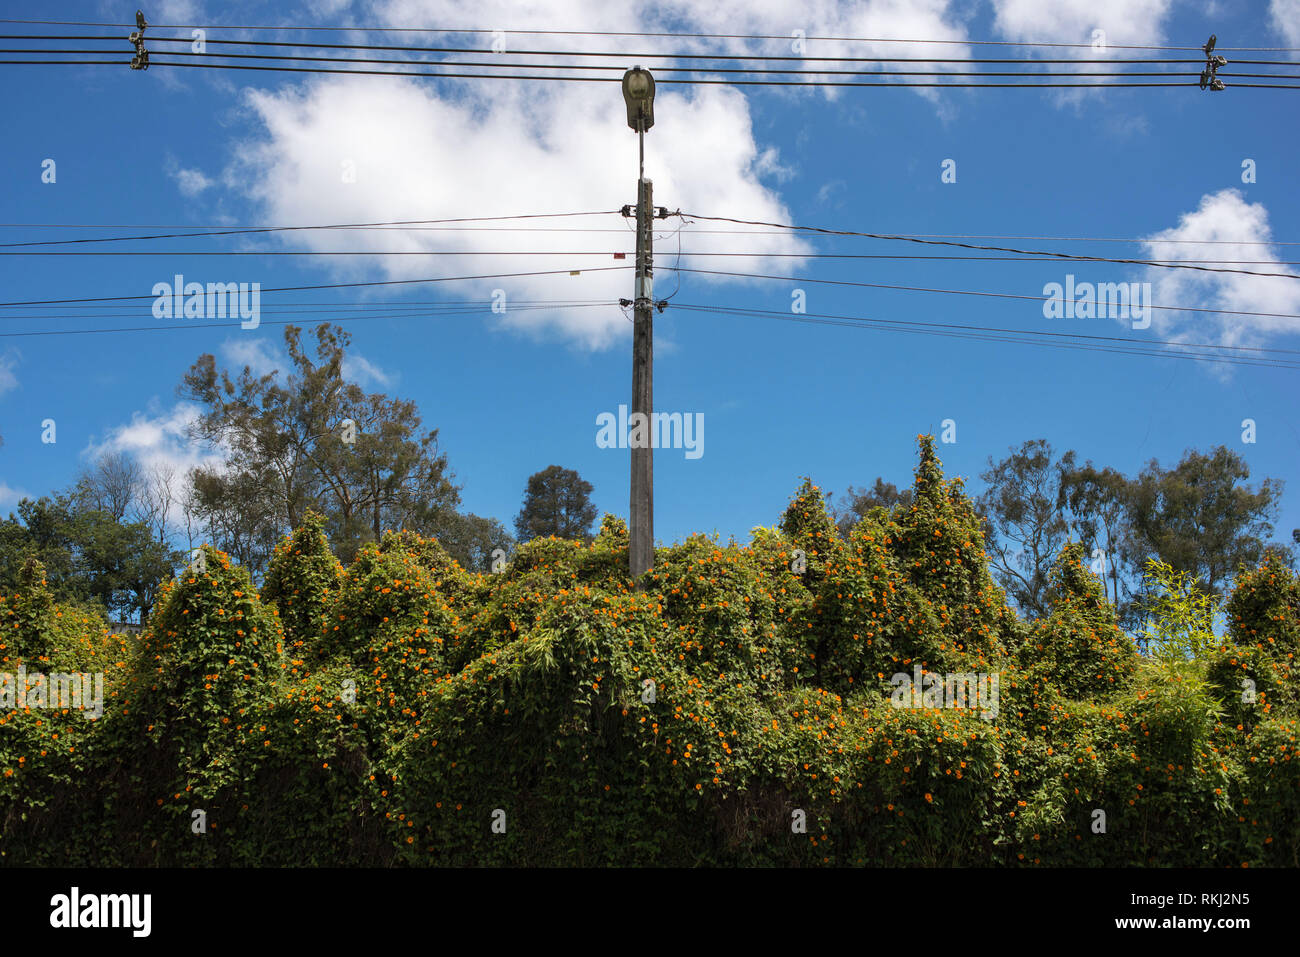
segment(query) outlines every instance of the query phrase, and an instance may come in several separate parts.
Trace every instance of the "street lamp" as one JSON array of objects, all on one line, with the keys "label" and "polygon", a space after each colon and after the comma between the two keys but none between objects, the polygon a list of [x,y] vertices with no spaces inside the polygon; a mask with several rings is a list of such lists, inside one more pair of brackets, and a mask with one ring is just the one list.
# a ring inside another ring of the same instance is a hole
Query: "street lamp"
[{"label": "street lamp", "polygon": [[627,121],[630,128],[639,134],[640,164],[640,177],[644,178],[644,133],[654,125],[653,105],[655,92],[655,83],[652,74],[638,65],[625,72],[622,82],[622,88],[627,110]]}]

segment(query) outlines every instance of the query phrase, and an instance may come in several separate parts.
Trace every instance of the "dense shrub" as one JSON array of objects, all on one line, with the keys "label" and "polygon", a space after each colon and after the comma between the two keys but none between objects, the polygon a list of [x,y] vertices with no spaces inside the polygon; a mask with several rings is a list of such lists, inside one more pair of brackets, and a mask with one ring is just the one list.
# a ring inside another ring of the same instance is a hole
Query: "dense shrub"
[{"label": "dense shrub", "polygon": [[[627,574],[627,526],[607,515],[593,543],[535,538],[482,574],[461,569],[437,542],[404,532],[386,533],[340,570],[314,515],[277,549],[260,596],[227,556],[210,549],[165,590],[143,637],[112,636],[98,617],[53,603],[35,564],[15,594],[0,596],[0,670],[105,671],[103,716],[11,704],[0,716],[0,852],[5,862],[117,865],[944,865],[1296,866],[1300,847],[1300,770],[1296,758],[1300,583],[1276,556],[1242,573],[1227,605],[1228,633],[1201,657],[1143,656],[1124,632],[1077,543],[1062,548],[1052,571],[1048,614],[1021,622],[990,577],[979,520],[959,481],[945,480],[931,438],[923,437],[910,503],[869,512],[842,538],[811,479],[802,483],[776,528],[755,528],[746,546],[698,535],[657,550],[654,570],[636,587]],[[982,691],[968,699],[950,697],[969,676]]]},{"label": "dense shrub", "polygon": [[324,530],[324,517],[309,510],[300,527],[282,541],[274,550],[261,591],[262,602],[276,606],[290,649],[318,651],[323,647],[318,640],[326,625],[326,616],[338,590],[342,569],[330,548]]}]

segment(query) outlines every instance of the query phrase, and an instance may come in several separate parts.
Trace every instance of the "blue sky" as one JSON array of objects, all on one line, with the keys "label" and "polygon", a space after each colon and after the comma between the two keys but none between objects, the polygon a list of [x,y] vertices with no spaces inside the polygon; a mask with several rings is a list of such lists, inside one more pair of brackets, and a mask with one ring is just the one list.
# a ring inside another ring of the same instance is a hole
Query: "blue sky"
[{"label": "blue sky", "polygon": [[[956,442],[939,446],[945,469],[977,492],[987,459],[1034,437],[1132,475],[1153,458],[1172,466],[1186,449],[1227,445],[1245,456],[1253,476],[1286,480],[1277,538],[1300,526],[1296,371],[706,313],[679,304],[770,311],[791,320],[792,290],[805,290],[807,313],[1300,350],[1299,319],[1163,311],[1142,331],[1118,319],[1045,319],[1044,286],[1055,281],[1150,282],[1157,305],[1300,314],[1300,281],[1102,263],[795,259],[791,254],[964,255],[964,250],[866,239],[704,232],[733,225],[669,219],[656,241],[656,296],[677,292],[656,323],[655,407],[704,415],[704,456],[663,449],[655,453],[656,537],[672,542],[698,530],[746,540],[752,526],[774,524],[804,474],[835,495],[877,477],[910,483],[918,435],[956,421]],[[827,91],[661,85],[645,157],[657,204],[688,213],[890,234],[1045,238],[971,241],[1118,258],[1259,259],[1257,270],[1290,272],[1300,238],[1300,94],[1275,90],[1170,88],[1092,91],[867,88]],[[636,147],[616,84],[422,80],[189,70],[0,66],[6,84],[3,243],[144,233],[125,226],[301,225],[612,210],[635,201]],[[523,310],[526,300],[603,300],[632,295],[630,271],[264,295],[259,328],[186,328],[186,320],[154,318],[146,299],[105,308],[0,309],[4,333],[132,327],[140,331],[0,338],[0,510],[66,485],[100,451],[124,449],[147,463],[195,464],[210,453],[184,441],[179,379],[201,353],[261,369],[282,365],[282,321],[351,315],[356,377],[367,387],[416,400],[462,485],[463,507],[511,525],[529,475],[553,463],[580,471],[601,510],[627,516],[628,452],[596,447],[596,417],[630,401],[630,324],[617,306]],[[774,4],[668,2],[653,22],[582,0],[530,11],[506,3],[407,2],[366,4],[173,4],[145,14],[165,23],[682,31],[1086,43],[1102,28],[1110,44],[1199,45],[1213,32],[1230,61],[1235,47],[1300,47],[1300,7],[1292,0],[1226,4],[1175,2],[813,3],[796,12]],[[608,233],[333,231],[48,248],[154,249],[154,256],[0,256],[5,301],[148,295],[159,280],[242,281],[269,287],[613,266],[634,240],[621,216],[486,225],[587,227]],[[607,37],[507,37],[509,49],[575,49],[636,52],[720,48]],[[185,250],[443,252],[421,256],[181,255]],[[813,278],[1024,295],[1007,299],[815,284]],[[69,2],[44,15],[66,20],[124,21],[125,7]],[[808,55],[911,55],[917,46],[809,43]],[[383,315],[382,308],[470,301],[459,315]],[[780,281],[734,280],[672,272],[680,266],[786,276]],[[1027,56],[1026,48],[947,46],[933,56]],[[1066,240],[1162,237],[1158,245]],[[488,304],[499,287],[512,305],[500,316]],[[290,302],[335,308],[295,317]],[[43,420],[56,420],[57,442],[41,442]],[[55,160],[55,182],[41,182],[44,160]],[[944,160],[955,160],[956,182],[942,182]],[[771,41],[762,52],[788,54],[790,42]],[[21,28],[9,32],[76,32],[72,27]],[[1242,420],[1250,418],[1257,440],[1244,444]],[[6,3],[9,17],[32,16],[30,8]],[[1254,160],[1255,182],[1243,182],[1243,160]],[[488,44],[474,34],[448,45]],[[210,38],[268,35],[211,31]]]}]

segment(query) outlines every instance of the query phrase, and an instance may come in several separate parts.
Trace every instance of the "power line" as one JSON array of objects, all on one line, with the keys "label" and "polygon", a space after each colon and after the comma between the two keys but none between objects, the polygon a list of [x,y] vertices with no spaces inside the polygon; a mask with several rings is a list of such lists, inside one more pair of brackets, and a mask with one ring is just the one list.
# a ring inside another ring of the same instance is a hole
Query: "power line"
[{"label": "power line", "polygon": [[[1199,77],[1199,71],[1143,71],[1127,70],[1093,71],[1061,71],[913,70],[876,69],[872,70],[804,69],[758,67],[678,67],[653,64],[654,73],[694,73],[756,75],[785,74],[816,77],[831,76],[1022,77],[1028,78],[1079,77],[1119,78],[1126,77],[1188,77],[1190,82]],[[400,71],[402,75],[496,77],[501,70],[511,68],[542,70],[576,70],[617,72],[620,78],[625,69],[624,65],[556,63],[525,63],[505,61],[486,63],[458,60],[411,60],[278,54],[200,53],[188,51],[166,51],[168,55],[205,59],[261,60],[342,64],[382,64],[406,66],[462,66],[479,68],[486,72],[471,74],[434,73],[418,74]],[[878,59],[871,62],[892,63],[952,63],[958,65],[1009,63],[1039,63],[1044,61],[1010,60],[892,60]],[[1300,73],[1243,73],[1220,70],[1217,75],[1223,77],[1277,79],[1300,79]],[[103,53],[99,50],[63,49],[0,49],[0,53],[32,53],[78,55]],[[1195,62],[1191,61],[1136,61],[1097,61],[1109,63],[1128,63]],[[1062,61],[1076,63],[1094,61]],[[173,65],[201,65],[195,63]]]},{"label": "power line", "polygon": [[[1007,247],[973,244],[950,240],[923,239],[918,237],[833,229],[824,227],[795,225],[686,213],[688,219],[727,222],[735,224],[784,228],[792,231],[844,236],[855,236],[882,240],[946,246],[973,250],[1006,252],[1024,256],[1032,256],[1075,261],[1085,261],[1152,266],[1163,268],[1179,268],[1203,271],[1300,279],[1300,274],[1264,272],[1190,264],[1190,260],[1178,262],[1089,256],[1038,250],[1029,250]],[[964,257],[978,260],[982,257]]]},{"label": "power line", "polygon": [[619,215],[622,210],[604,210],[600,211],[526,214],[419,220],[377,222],[358,224],[340,224],[305,226],[246,227],[224,229],[198,233],[178,233],[137,236],[86,238],[43,242],[37,241],[0,244],[0,248],[13,248],[36,245],[45,245],[187,238],[199,236],[222,236],[312,230],[353,229],[458,223],[467,223],[548,218],[563,218],[610,215]]},{"label": "power line", "polygon": [[[717,79],[694,77],[683,79],[664,78],[656,82],[666,85],[708,85],[834,88],[920,88],[1049,89],[1188,88],[1198,86],[1197,81],[1173,82],[1034,82],[1030,83],[946,82],[796,81],[776,80]],[[619,77],[490,73],[423,72],[408,70],[373,70],[288,67],[166,61],[153,58],[150,65],[203,69],[287,72],[304,74],[421,77],[427,78],[536,80],[556,82],[617,82]],[[127,60],[0,60],[0,65],[54,65],[75,66],[102,65],[127,66]],[[1300,84],[1242,83],[1234,81],[1232,89],[1259,89],[1300,90]],[[1051,74],[1023,73],[1023,77],[1030,79]]]},{"label": "power line", "polygon": [[[348,312],[359,315],[421,315],[442,310],[495,304],[493,299],[465,299],[461,300],[404,300],[388,303],[372,301],[364,302],[337,301],[330,303],[278,303],[261,305],[260,315],[314,315],[324,313]],[[34,321],[72,319],[138,318],[141,313],[137,310],[122,312],[99,311],[64,313],[43,312],[34,314],[14,313],[0,313],[0,320]],[[583,307],[600,304],[609,304],[611,300],[545,299],[531,299],[511,298],[509,302],[511,308],[524,305],[551,308]],[[112,303],[87,303],[82,308],[116,309],[119,305]],[[36,306],[32,309],[57,309],[59,306]]]},{"label": "power line", "polygon": [[[396,223],[279,226],[219,226],[194,224],[46,223],[0,223],[0,229],[179,229],[202,230],[235,229],[268,232],[288,230],[369,230],[474,232],[485,231],[516,232],[563,232],[627,234],[629,228],[569,227],[463,227],[430,225],[403,225]],[[1149,243],[1153,239],[1140,237],[1089,237],[1016,235],[890,233],[903,238],[974,239],[1009,241],[1034,241],[1112,243]],[[1300,241],[1190,240],[1158,239],[1163,244],[1251,246],[1300,246]],[[774,229],[692,229],[691,235],[787,235],[790,226]],[[131,236],[117,237],[98,237],[81,240],[88,242],[113,242],[149,238],[191,238],[211,234],[204,231],[152,237]],[[1,244],[0,248],[27,245],[57,245],[67,240],[52,240]],[[437,223],[441,220],[407,221],[413,223]],[[547,215],[585,215],[581,214],[542,214]]]},{"label": "power line", "polygon": [[[575,276],[590,273],[624,270],[635,268],[630,265],[585,268],[474,275],[470,276],[437,277],[401,280],[389,280],[261,288],[260,293],[391,286],[489,279],[561,275]],[[56,305],[98,302],[118,302],[157,299],[156,294],[103,297],[92,297],[0,302],[0,307]]]},{"label": "power line", "polygon": [[[1041,303],[1046,301],[1043,296],[941,288],[804,277],[797,277],[715,270],[706,270],[683,267],[662,267],[684,273],[740,278],[760,279],[794,283],[806,283],[955,295],[1034,301]],[[1147,304],[1145,308],[1167,311],[1196,312],[1221,315],[1277,318],[1300,319],[1300,314],[1257,312],[1238,310],[1227,310],[1199,307]]]},{"label": "power line", "polygon": [[[570,50],[542,50],[521,49],[510,51],[509,55],[520,56],[657,60],[818,63],[882,63],[1015,64],[1030,66],[1059,65],[1204,65],[1203,57],[1173,59],[1144,57],[1061,58],[899,57],[780,55],[749,53],[744,54]],[[449,62],[493,68],[503,55],[492,50],[468,47],[417,46],[393,44],[346,44],[297,41],[267,41],[206,39],[205,44],[217,46],[266,47],[333,50],[348,52],[397,52],[459,54],[489,58],[493,62],[459,61],[355,60],[346,58],[326,58],[333,62],[376,62],[380,63]],[[123,42],[124,37],[85,35],[0,35],[0,39]],[[1295,67],[1295,60],[1233,59],[1232,65],[1266,65]],[[175,50],[168,54],[202,57],[249,57],[253,55]],[[193,38],[150,36],[150,42],[193,45]],[[313,59],[283,54],[262,57],[273,59]],[[41,48],[14,52],[48,52]],[[655,70],[674,69],[663,65],[654,65]],[[819,74],[826,71],[799,71]],[[104,52],[93,50],[71,52]]]},{"label": "power line", "polygon": [[[1072,348],[1081,350],[1125,353],[1155,357],[1188,358],[1202,361],[1281,368],[1300,368],[1300,363],[1279,359],[1225,356],[1208,353],[1192,353],[1150,348],[1157,345],[1191,349],[1213,349],[1270,354],[1300,354],[1300,350],[1286,350],[1180,342],[1169,340],[1150,340],[1140,343],[1119,337],[986,327],[947,323],[875,319],[865,317],[813,314],[794,316],[778,311],[689,304],[680,304],[674,307],[704,313],[768,317],[807,322],[864,327],[972,339]],[[240,321],[202,323],[186,322],[175,325],[101,328],[0,333],[5,338],[23,337],[169,331],[239,327]],[[615,300],[592,300],[585,302],[517,302],[510,307],[518,312],[617,305]],[[404,311],[396,314],[377,308],[369,311],[378,315],[336,315],[319,321],[334,322],[390,318],[420,318],[426,314]],[[448,305],[439,315],[469,315],[481,312],[487,300]],[[261,319],[259,325],[273,326],[294,324],[302,319]],[[1069,340],[1062,343],[1036,341],[1036,337]],[[1091,343],[1120,343],[1118,347],[1095,345]],[[319,312],[333,311],[326,305]]]},{"label": "power line", "polygon": [[[732,271],[701,269],[677,266],[664,266],[665,270],[677,273],[766,280],[794,283],[832,285],[837,286],[1006,299],[1039,303],[1064,300],[1046,300],[1043,296],[860,281],[788,276]],[[1147,303],[1143,308],[1158,310],[1242,317],[1300,319],[1300,314],[1218,309],[1207,307]],[[350,306],[379,311],[441,305],[446,300],[426,300],[417,302],[377,303],[373,301],[287,304],[269,304],[264,308],[273,309],[295,305],[332,309]],[[131,316],[135,313],[49,315],[25,316],[0,313],[0,318],[13,319],[119,317]],[[533,302],[560,305],[567,302],[594,303],[598,300],[512,300],[512,302]],[[490,304],[491,300],[463,300],[456,304],[483,302]],[[113,308],[109,301],[100,302],[100,308]],[[52,305],[37,308],[58,308]],[[1273,350],[1287,353],[1294,350]]]},{"label": "power line", "polygon": [[[725,79],[692,78],[686,79],[658,79],[657,84],[801,87],[993,88],[1146,88],[1193,87],[1198,84],[1193,80],[1179,83],[1167,82],[1120,83],[1073,83],[1051,82],[1016,83],[932,82],[806,81]],[[193,63],[159,60],[154,58],[150,65],[210,69],[286,72],[309,74],[343,74],[447,78],[458,79],[499,79],[613,83],[619,80],[618,76],[598,77],[587,76],[486,73],[469,73],[302,68],[235,64]],[[1300,86],[1244,83],[1234,83],[1232,88],[1271,88],[1300,90]],[[1024,74],[1029,79],[1038,74]]]},{"label": "power line", "polygon": [[[174,258],[197,257],[328,257],[485,256],[498,257],[521,256],[576,256],[621,257],[628,254],[620,250],[285,250],[167,250],[0,251],[0,256],[27,257],[165,257]],[[858,261],[907,261],[1042,263],[1048,259],[1011,256],[918,255],[912,254],[794,253],[755,251],[683,251],[680,255],[699,258],[792,259]],[[1250,275],[1298,278],[1289,274],[1266,273],[1229,269],[1210,269],[1189,264],[1199,263],[1225,265],[1300,265],[1300,261],[1190,259],[1168,260],[1146,260],[1112,259],[1062,253],[1030,253],[1025,256],[1049,257],[1053,260],[1134,264],[1171,268],[1202,268],[1218,272],[1245,272]]]},{"label": "power line", "polygon": [[[519,56],[593,58],[652,61],[658,59],[703,61],[825,63],[918,63],[1058,65],[1116,64],[1203,65],[1204,57],[1169,59],[1145,58],[1047,58],[899,57],[830,56],[710,53],[685,53],[670,51],[619,51],[518,49],[510,51],[508,55]],[[495,61],[503,55],[488,49],[465,47],[321,43],[294,41],[223,40],[209,38],[204,43],[211,46],[273,47],[332,50],[351,52],[396,52],[461,54],[487,57]],[[126,38],[109,36],[0,35],[0,40],[96,40],[106,42],[122,42]],[[192,46],[193,37],[166,37],[150,35],[150,43],[172,43]],[[227,56],[225,54],[184,51],[188,56]],[[1268,62],[1274,65],[1292,65],[1290,61],[1233,61],[1251,63]],[[276,59],[293,59],[287,55],[272,57]],[[175,55],[183,51],[157,51]],[[486,66],[492,63],[474,64]]]},{"label": "power line", "polygon": [[[70,330],[63,329],[0,333],[0,338],[76,335],[140,332],[180,331],[213,328],[236,328],[242,326],[239,320],[232,322],[219,322],[197,323],[186,321],[176,325],[80,329]],[[322,322],[341,322],[380,318],[420,318],[412,313],[392,316],[344,315],[320,320],[314,323],[318,325]],[[481,306],[470,308],[446,310],[438,315],[470,315],[483,312]],[[258,326],[271,326],[292,325],[302,319],[264,320],[259,318]],[[512,311],[537,311],[555,309],[554,305],[537,305],[525,306],[511,304]],[[598,305],[608,307],[617,306],[617,300],[605,300],[565,308],[580,308]]]},{"label": "power line", "polygon": [[[1198,85],[1194,73],[1119,71],[1044,71],[872,70],[864,71],[703,67],[677,67],[651,63],[660,73],[792,74],[821,78],[809,80],[686,77],[659,79],[660,83],[755,86],[874,87],[886,86],[995,88],[1018,86],[1053,88],[1122,87],[1169,87]],[[469,79],[535,79],[566,82],[614,82],[618,77],[563,74],[516,74],[501,72],[506,67],[539,70],[622,70],[604,65],[456,61],[400,60],[303,56],[287,54],[272,55],[201,53],[174,50],[171,55],[196,57],[205,62],[211,58],[325,62],[339,64],[375,63],[404,66],[435,66],[445,68],[431,72],[415,70],[342,69],[180,61],[153,59],[153,65],[193,68],[327,74],[355,73],[361,75]],[[1200,64],[1197,60],[1110,59],[1029,59],[824,57],[665,53],[625,53],[519,50],[516,55],[642,59],[766,62],[771,61],[882,63],[1019,63],[1038,66],[1045,64]],[[276,47],[454,53],[496,57],[493,53],[459,47],[411,47],[396,45],[363,45],[211,40],[212,44],[271,46]],[[902,77],[1001,77],[1030,82],[994,83],[949,80],[945,82],[833,80],[824,77],[835,75]],[[1300,85],[1236,82],[1237,78],[1266,79],[1300,79],[1300,74],[1225,73],[1236,87],[1268,89],[1300,89]],[[0,60],[9,65],[121,65],[121,61],[56,60]],[[1127,77],[1167,77],[1186,76],[1186,82],[1113,82]],[[12,52],[83,54],[97,51],[35,49]],[[1288,61],[1238,60],[1235,65],[1253,64],[1294,65]],[[153,37],[154,42],[192,43],[190,38]],[[1058,78],[1095,78],[1085,83],[1044,82]],[[476,72],[452,72],[447,66],[474,67]],[[18,39],[70,39],[66,37],[13,36]],[[113,40],[108,37],[82,37],[86,39]]]},{"label": "power line", "polygon": [[1153,357],[1182,358],[1197,361],[1288,369],[1300,369],[1300,364],[1287,361],[1236,357],[1145,348],[1135,342],[1131,347],[1087,342],[1061,342],[1040,340],[1034,337],[1070,336],[1069,334],[1000,329],[944,323],[872,319],[864,317],[817,314],[794,315],[784,312],[686,304],[676,304],[675,308],[707,313],[774,318],[781,320],[893,331],[1088,351],[1123,353]]},{"label": "power line", "polygon": [[[611,37],[770,40],[790,41],[793,37],[789,35],[648,32],[630,31],[505,30],[410,27],[357,27],[188,24],[151,24],[156,29],[187,29],[301,32],[416,33],[461,34],[550,35],[594,37],[599,36]],[[806,41],[956,45],[978,45],[1061,48],[1096,48],[1094,43],[997,40],[972,40],[830,36],[805,36]],[[133,23],[22,19],[0,19],[0,23],[38,25],[87,26],[133,29]],[[1136,45],[1107,44],[1106,49],[1140,49],[1174,51],[1201,51],[1200,46]],[[1219,51],[1234,50],[1250,52],[1297,52],[1297,48],[1259,47],[1219,47]]]}]

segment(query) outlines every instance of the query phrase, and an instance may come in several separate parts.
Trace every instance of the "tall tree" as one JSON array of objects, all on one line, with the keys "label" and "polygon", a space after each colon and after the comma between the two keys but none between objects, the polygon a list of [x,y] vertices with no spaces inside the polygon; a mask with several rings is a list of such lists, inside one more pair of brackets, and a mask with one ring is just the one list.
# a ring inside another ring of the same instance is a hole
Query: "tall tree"
[{"label": "tall tree", "polygon": [[1175,467],[1164,470],[1154,458],[1133,483],[1128,516],[1134,533],[1130,561],[1136,569],[1144,566],[1149,557],[1168,563],[1174,570],[1194,575],[1204,593],[1221,596],[1242,563],[1253,566],[1260,562],[1269,543],[1284,483],[1265,477],[1256,489],[1246,484],[1251,472],[1245,460],[1236,452],[1221,445],[1205,453],[1189,448]]},{"label": "tall tree", "polygon": [[124,520],[136,501],[143,483],[143,476],[141,468],[134,458],[122,452],[113,452],[101,456],[91,468],[84,469],[79,476],[74,491],[79,507],[89,510],[105,511],[117,522]]},{"label": "tall tree", "polygon": [[836,523],[841,535],[847,538],[852,527],[875,507],[890,509],[896,505],[906,506],[911,504],[913,497],[912,489],[906,488],[900,491],[892,482],[887,482],[881,477],[877,477],[872,487],[859,489],[850,485],[836,509]]},{"label": "tall tree", "polygon": [[589,499],[594,487],[575,471],[552,465],[528,478],[522,509],[514,521],[519,542],[526,542],[534,538],[554,535],[561,538],[592,541],[591,529],[597,517],[597,508]]},{"label": "tall tree", "polygon": [[437,523],[439,544],[466,570],[484,572],[490,570],[494,552],[499,548],[507,557],[517,542],[499,521],[470,513],[460,514],[453,511],[440,517]]},{"label": "tall tree", "polygon": [[452,484],[446,456],[437,449],[437,431],[420,432],[421,419],[414,402],[376,395],[347,396],[340,407],[353,428],[330,434],[319,441],[314,459],[324,481],[317,501],[330,517],[329,533],[347,561],[362,541],[378,541],[384,529],[404,529],[438,537],[446,533],[444,518],[453,515],[460,498],[457,487]]},{"label": "tall tree", "polygon": [[1002,585],[1023,613],[1036,618],[1045,616],[1050,609],[1047,594],[1052,566],[1060,549],[1069,539],[1070,529],[1062,513],[1063,475],[1073,468],[1074,452],[1069,452],[1058,461],[1052,446],[1044,439],[1027,440],[1019,449],[1011,448],[1009,456],[995,464],[989,457],[989,468],[980,475],[988,487],[977,500],[977,507],[985,522],[985,537],[992,564]]},{"label": "tall tree", "polygon": [[189,475],[191,486],[187,500],[188,511],[197,521],[201,530],[197,540],[190,535],[190,547],[205,541],[230,554],[236,562],[248,569],[255,579],[272,554],[284,528],[275,498],[267,491],[274,483],[274,474],[268,469],[217,469],[197,466]]},{"label": "tall tree", "polygon": [[118,521],[109,511],[79,507],[76,491],[35,500],[25,499],[19,503],[17,515],[0,522],[0,591],[16,588],[24,565],[30,559],[41,561],[51,593],[59,600],[98,602],[110,615],[130,618],[138,614],[142,622],[149,614],[162,583],[172,575],[178,556],[155,538],[146,524]]},{"label": "tall tree", "polygon": [[1084,466],[1074,466],[1072,453],[1064,457],[1060,494],[1067,522],[1072,536],[1084,545],[1088,556],[1095,560],[1100,558],[1103,582],[1107,585],[1110,599],[1122,620],[1127,620],[1125,611],[1131,591],[1121,570],[1132,561],[1132,532],[1128,519],[1128,510],[1132,493],[1132,484],[1126,476],[1111,467],[1097,468],[1090,459]]},{"label": "tall tree", "polygon": [[326,515],[329,538],[341,558],[348,562],[363,542],[377,539],[384,528],[395,527],[437,536],[439,518],[456,507],[460,499],[445,458],[437,449],[437,430],[423,431],[415,403],[366,392],[343,376],[350,335],[329,323],[316,327],[314,350],[304,347],[301,328],[287,325],[283,334],[291,368],[283,377],[278,370],[257,377],[247,365],[237,376],[217,368],[213,355],[201,356],[184,378],[180,392],[205,408],[194,428],[195,436],[226,452],[225,467],[195,472],[196,512],[210,530],[223,536],[215,542],[228,551],[238,550],[258,567],[270,556],[267,544],[298,525],[308,507]]}]

